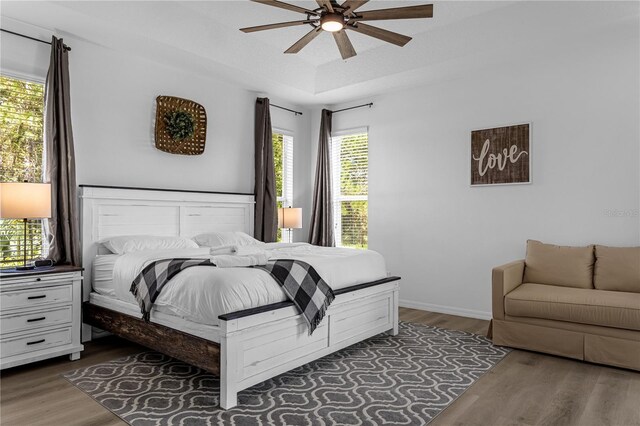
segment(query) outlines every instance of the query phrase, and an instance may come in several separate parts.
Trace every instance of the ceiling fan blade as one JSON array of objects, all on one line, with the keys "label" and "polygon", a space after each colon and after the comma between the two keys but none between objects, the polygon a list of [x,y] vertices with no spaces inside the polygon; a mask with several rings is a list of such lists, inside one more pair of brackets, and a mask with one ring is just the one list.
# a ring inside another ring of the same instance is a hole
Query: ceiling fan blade
[{"label": "ceiling fan blade", "polygon": [[370,0],[346,0],[341,6],[344,10],[345,8],[345,13],[351,13],[368,2]]},{"label": "ceiling fan blade", "polygon": [[310,20],[306,20],[302,21],[294,21],[278,23],[249,27],[239,29],[246,33],[281,28],[295,26],[308,24],[314,21]]},{"label": "ceiling fan blade", "polygon": [[280,8],[296,12],[308,14],[317,16],[319,14],[312,10],[282,2],[277,0],[251,0],[251,1]]},{"label": "ceiling fan blade", "polygon": [[429,18],[433,17],[433,7],[432,3],[427,5],[424,5],[384,9],[356,12],[356,16],[349,20],[356,21],[381,20],[402,19],[425,18]]},{"label": "ceiling fan blade", "polygon": [[322,28],[318,26],[305,35],[284,52],[290,54],[297,53],[309,43],[322,32]]},{"label": "ceiling fan blade", "polygon": [[352,25],[347,25],[345,28],[382,40],[386,42],[394,44],[401,47],[407,44],[412,38],[398,33],[393,32],[380,28],[364,24],[364,23],[357,22]]},{"label": "ceiling fan blade", "polygon": [[346,33],[344,30],[342,30],[337,32],[333,32],[333,35],[336,42],[339,50],[343,59],[347,59],[354,56],[357,54]]},{"label": "ceiling fan blade", "polygon": [[332,5],[330,0],[316,0],[319,6],[325,8],[328,12],[333,13],[334,13],[334,10],[333,5]]}]

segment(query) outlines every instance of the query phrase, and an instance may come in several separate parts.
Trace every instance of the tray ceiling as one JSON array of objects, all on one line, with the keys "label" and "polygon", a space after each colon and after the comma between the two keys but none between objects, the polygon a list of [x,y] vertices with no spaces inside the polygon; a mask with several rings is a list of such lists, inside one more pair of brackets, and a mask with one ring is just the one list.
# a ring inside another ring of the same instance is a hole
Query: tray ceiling
[{"label": "tray ceiling", "polygon": [[[308,31],[307,27],[293,27],[247,34],[237,30],[242,27],[299,19],[305,15],[246,1],[143,1],[111,2],[97,1],[21,2],[4,0],[2,4],[2,27],[10,29],[14,22],[24,22],[65,35],[70,35],[100,45],[175,66],[176,60],[192,71],[223,76],[249,89],[272,94],[299,104],[335,103],[412,84],[425,84],[455,75],[472,67],[480,68],[510,55],[515,60],[529,52],[546,47],[557,50],[559,38],[576,42],[576,34],[602,27],[612,22],[638,18],[638,2],[479,2],[457,1],[434,2],[434,19],[375,22],[377,26],[411,36],[413,40],[403,49],[354,32],[348,33],[359,55],[346,61],[341,59],[332,37],[323,33],[297,55],[286,55],[281,53]],[[427,3],[414,1],[373,1],[363,6],[361,10],[406,6]],[[311,1],[290,2],[310,9],[318,6]]]}]

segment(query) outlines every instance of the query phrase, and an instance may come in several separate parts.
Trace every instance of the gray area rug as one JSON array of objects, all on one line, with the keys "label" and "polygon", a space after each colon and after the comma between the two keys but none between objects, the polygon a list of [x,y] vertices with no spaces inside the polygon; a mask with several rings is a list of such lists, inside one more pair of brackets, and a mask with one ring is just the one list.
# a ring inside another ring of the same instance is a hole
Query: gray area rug
[{"label": "gray area rug", "polygon": [[508,353],[508,349],[495,346],[483,336],[411,323],[401,323],[399,336],[379,335],[281,375],[241,392],[238,406],[228,411],[218,409],[219,385],[217,378],[197,368],[155,352],[147,352],[66,373],[65,378],[131,425],[328,425],[420,425],[427,424]]}]

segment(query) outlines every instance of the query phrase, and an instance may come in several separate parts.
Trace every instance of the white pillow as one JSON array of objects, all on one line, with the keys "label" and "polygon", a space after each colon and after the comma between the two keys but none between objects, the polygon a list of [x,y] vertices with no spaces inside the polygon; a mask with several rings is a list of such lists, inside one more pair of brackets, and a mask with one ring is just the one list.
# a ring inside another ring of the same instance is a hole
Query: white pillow
[{"label": "white pillow", "polygon": [[193,238],[197,243],[198,245],[208,247],[231,246],[237,246],[260,245],[265,244],[243,232],[210,232],[197,235]]},{"label": "white pillow", "polygon": [[199,247],[194,240],[184,237],[170,237],[141,235],[136,235],[132,236],[118,236],[105,239],[99,242],[105,247],[114,254],[124,254],[134,252],[149,250],[174,249],[190,249]]}]

